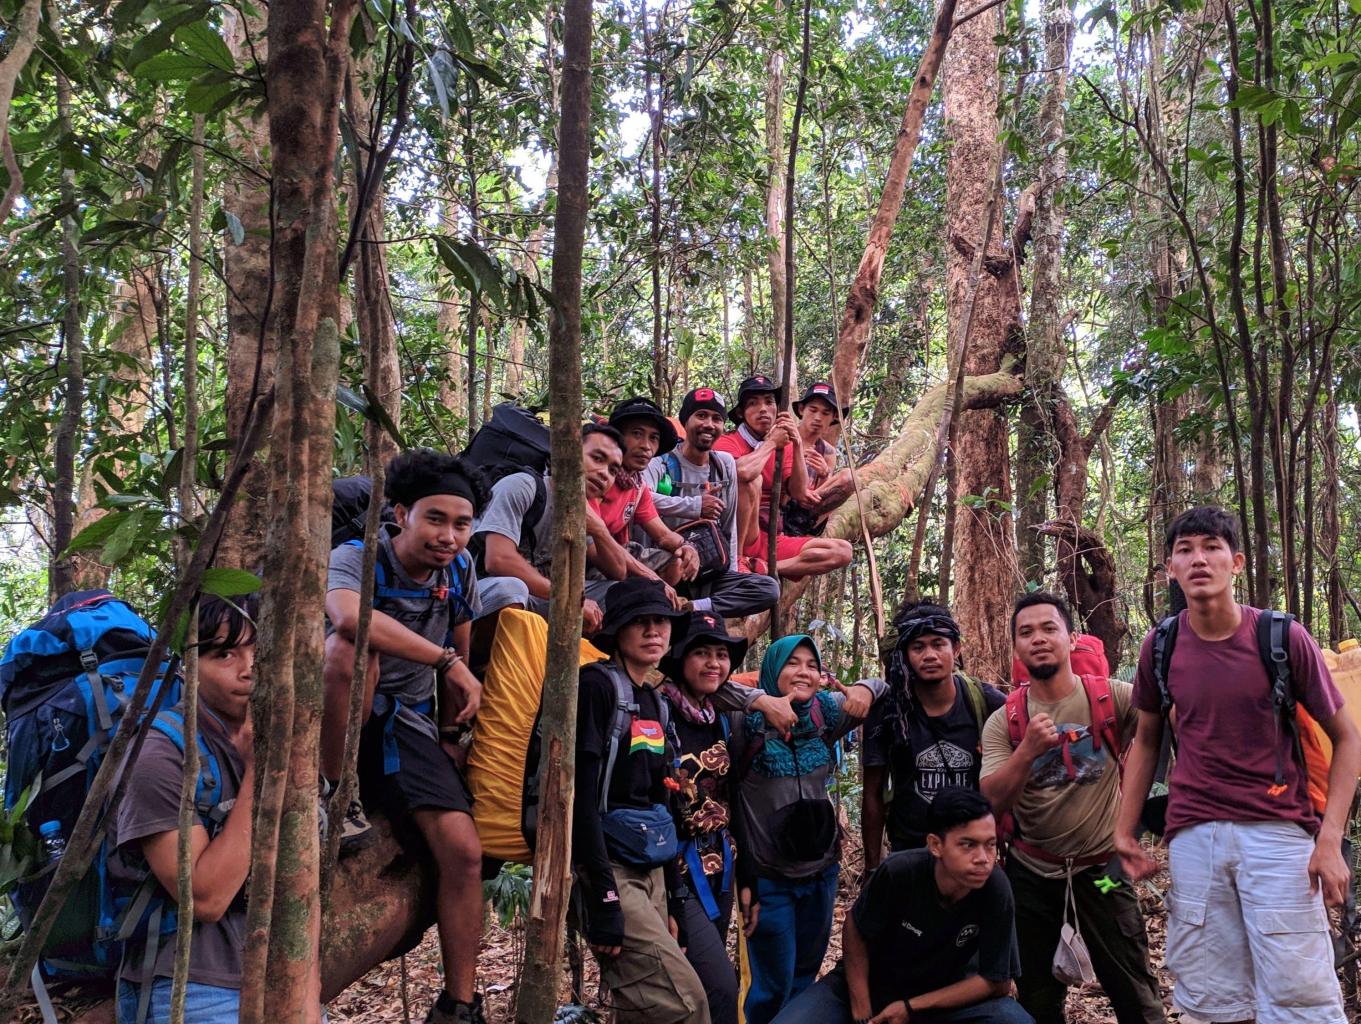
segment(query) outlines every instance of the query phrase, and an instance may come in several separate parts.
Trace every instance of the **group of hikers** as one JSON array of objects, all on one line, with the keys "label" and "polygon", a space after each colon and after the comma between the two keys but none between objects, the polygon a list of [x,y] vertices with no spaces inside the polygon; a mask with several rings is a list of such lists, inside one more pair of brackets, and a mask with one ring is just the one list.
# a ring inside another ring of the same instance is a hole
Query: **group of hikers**
[{"label": "group of hikers", "polygon": [[[1063,599],[1040,591],[1018,597],[1010,619],[1016,685],[1007,692],[964,673],[960,626],[945,606],[913,602],[897,612],[886,678],[837,683],[810,634],[782,636],[765,649],[755,687],[734,682],[749,646],[724,623],[775,607],[780,587],[766,566],[777,447],[791,511],[814,509],[836,466],[824,432],[842,416],[829,384],[813,384],[791,414],[779,412],[779,385],[758,374],[744,381],[732,409],[709,387],[686,394],[675,425],[648,399],[631,399],[582,429],[588,543],[583,633],[605,657],[580,668],[571,849],[574,886],[568,921],[593,950],[617,1020],[626,1024],[1062,1022],[1068,985],[1098,980],[1120,1024],[1167,1021],[1134,884],[1159,866],[1141,840],[1144,803],[1169,729],[1178,739],[1163,832],[1170,848],[1167,955],[1177,1009],[1209,1022],[1345,1024],[1325,907],[1341,903],[1351,885],[1341,843],[1361,761],[1361,741],[1309,633],[1284,620],[1284,696],[1260,655],[1259,621],[1281,621],[1234,600],[1243,561],[1235,517],[1214,506],[1189,510],[1165,534],[1166,573],[1183,589],[1188,607],[1143,640],[1134,684],[1106,678],[1105,659],[1075,648],[1074,620]],[[502,608],[545,612],[550,591],[551,491],[539,473],[508,473],[491,485],[463,458],[419,449],[392,459],[383,484],[392,519],[380,530],[359,763],[361,794],[336,827],[345,852],[371,839],[366,807],[415,826],[438,870],[436,912],[444,982],[426,1021],[465,1024],[484,1020],[475,977],[481,935],[483,858],[463,763],[482,695],[479,671]],[[200,733],[222,765],[229,811],[216,828],[194,827],[194,930],[186,1022],[235,1021],[250,858],[254,602],[205,599],[199,613]],[[174,896],[182,747],[151,731],[113,825],[118,864],[137,862]],[[340,782],[362,586],[363,544],[343,543],[330,556],[321,769],[323,797]],[[865,877],[841,928],[841,963],[819,979],[832,934],[844,836],[830,787],[844,737],[859,729]],[[167,1021],[174,942],[123,959],[119,1020]],[[776,574],[793,579],[848,564],[850,546],[818,535],[815,516],[786,517],[805,531],[776,536]],[[1326,805],[1316,808],[1293,728],[1298,703],[1332,741]],[[727,950],[735,916],[738,959]]]}]

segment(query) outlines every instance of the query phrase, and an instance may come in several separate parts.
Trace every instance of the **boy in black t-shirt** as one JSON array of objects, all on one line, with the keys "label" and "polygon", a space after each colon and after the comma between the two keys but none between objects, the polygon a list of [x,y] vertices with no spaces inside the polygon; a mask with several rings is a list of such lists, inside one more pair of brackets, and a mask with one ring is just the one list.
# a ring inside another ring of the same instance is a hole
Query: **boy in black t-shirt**
[{"label": "boy in black t-shirt", "polygon": [[927,848],[893,854],[869,877],[844,925],[842,965],[784,1008],[774,1024],[835,1024],[839,1023],[904,1024],[910,1021],[965,1024],[1033,1024],[1032,1019],[1009,994],[1020,969],[1014,929],[1014,907],[1008,881],[996,863],[996,824],[988,801],[974,790],[951,786],[937,792],[928,812]]},{"label": "boy in black t-shirt", "polygon": [[872,871],[882,861],[882,838],[886,830],[889,848],[894,852],[925,847],[927,839],[927,819],[934,794],[947,786],[979,787],[982,725],[990,714],[1005,703],[1005,696],[994,687],[976,681],[959,669],[960,628],[946,607],[921,602],[902,609],[894,621],[899,636],[888,666],[889,695],[876,703],[864,725],[862,807],[863,840],[866,871]]}]

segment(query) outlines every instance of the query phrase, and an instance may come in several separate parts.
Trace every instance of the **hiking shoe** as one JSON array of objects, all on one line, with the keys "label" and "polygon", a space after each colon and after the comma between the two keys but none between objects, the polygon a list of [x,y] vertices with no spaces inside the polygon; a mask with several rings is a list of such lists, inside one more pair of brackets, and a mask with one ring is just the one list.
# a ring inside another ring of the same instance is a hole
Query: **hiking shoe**
[{"label": "hiking shoe", "polygon": [[486,1024],[481,994],[475,994],[471,1002],[461,1002],[451,999],[446,991],[441,991],[440,996],[431,1007],[425,1019],[425,1024]]},{"label": "hiking shoe", "polygon": [[340,826],[340,849],[346,852],[365,848],[377,838],[360,801],[356,799],[350,802]]}]

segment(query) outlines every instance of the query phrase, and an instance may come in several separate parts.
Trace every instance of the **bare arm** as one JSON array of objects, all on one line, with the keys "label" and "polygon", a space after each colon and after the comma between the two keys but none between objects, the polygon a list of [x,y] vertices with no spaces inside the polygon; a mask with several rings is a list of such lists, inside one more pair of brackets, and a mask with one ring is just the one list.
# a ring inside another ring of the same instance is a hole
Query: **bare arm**
[{"label": "bare arm", "polygon": [[1344,901],[1350,881],[1350,872],[1341,852],[1341,843],[1361,767],[1361,736],[1344,706],[1319,724],[1334,746],[1328,780],[1329,788],[1325,812],[1309,867],[1311,887],[1322,886],[1326,905],[1339,907]]},{"label": "bare arm", "polygon": [[862,842],[864,853],[864,868],[866,875],[881,863],[883,851],[883,838],[886,821],[886,806],[883,794],[883,787],[886,767],[879,765],[874,766],[864,765],[862,769],[862,795],[861,804]]},{"label": "bare arm", "polygon": [[629,573],[629,556],[625,548],[618,543],[610,534],[601,517],[588,505],[586,509],[586,531],[588,538],[592,541],[587,550],[587,561],[602,572],[608,579],[623,580]]},{"label": "bare arm", "polygon": [[[381,654],[386,654],[422,664],[434,665],[442,655],[442,648],[408,629],[396,620],[375,608],[371,614],[369,633],[370,649]],[[361,595],[352,590],[336,589],[327,592],[325,600],[326,615],[339,635],[353,642],[357,626]]]},{"label": "bare arm", "polygon": [[992,805],[995,813],[1004,814],[1013,808],[1028,781],[1033,763],[1042,753],[1061,744],[1062,740],[1050,716],[1044,712],[1031,717],[1025,734],[1006,762],[980,780],[981,791]]},{"label": "bare arm", "polygon": [[518,551],[516,543],[504,535],[487,530],[484,561],[488,576],[501,576],[517,578],[526,583],[531,595],[545,599],[551,596],[551,582],[536,570]]},{"label": "bare arm", "polygon": [[[249,871],[251,858],[251,820],[253,811],[254,765],[248,761],[234,806],[230,810],[220,833],[210,840],[205,827],[195,824],[191,838],[193,906],[195,921],[214,922],[221,919],[244,884]],[[153,874],[172,900],[178,891],[178,831],[172,830],[144,838],[141,844],[143,854]]]},{"label": "bare arm", "polygon": [[1161,713],[1139,710],[1137,727],[1126,760],[1114,833],[1114,846],[1128,875],[1136,880],[1149,876],[1157,870],[1157,864],[1142,847],[1139,841],[1141,815],[1152,783],[1161,749],[1163,722]]},{"label": "bare arm", "polygon": [[855,923],[853,913],[848,912],[844,919],[842,942],[843,961],[850,1003],[851,1017],[855,1020],[868,1019],[873,1013],[869,988],[869,959],[866,945]]},{"label": "bare arm", "polygon": [[668,528],[660,516],[641,525],[644,531],[653,542],[655,546],[663,550],[674,553],[684,544],[684,539],[677,533]]},{"label": "bare arm", "polygon": [[912,1014],[955,1009],[974,1005],[988,999],[1004,997],[1010,993],[1011,981],[991,981],[979,975],[974,975],[949,985],[911,998],[907,1003]]}]

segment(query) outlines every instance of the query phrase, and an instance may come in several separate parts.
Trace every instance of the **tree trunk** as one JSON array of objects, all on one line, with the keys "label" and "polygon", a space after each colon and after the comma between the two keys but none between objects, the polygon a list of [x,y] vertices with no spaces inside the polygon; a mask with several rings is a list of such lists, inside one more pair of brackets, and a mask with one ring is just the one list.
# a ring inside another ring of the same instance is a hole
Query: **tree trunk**
[{"label": "tree trunk", "polygon": [[[441,299],[437,315],[437,327],[440,337],[447,348],[444,370],[445,378],[441,381],[439,393],[441,405],[455,416],[465,420],[468,416],[465,373],[466,362],[461,353],[459,289],[456,284],[451,290],[449,299]],[[458,204],[457,200],[449,198],[441,214],[442,229],[449,234],[457,234]]]},{"label": "tree trunk", "polygon": [[0,198],[0,225],[6,221],[23,187],[22,173],[14,153],[9,131],[9,118],[12,99],[17,80],[33,51],[36,44],[43,0],[25,0],[9,29],[9,51],[0,62],[0,149],[8,178],[5,191]]},{"label": "tree trunk", "polygon": [[551,481],[555,511],[552,577],[555,581],[550,606],[547,666],[541,713],[545,742],[540,770],[540,826],[536,845],[531,900],[527,911],[526,946],[536,953],[527,963],[517,1000],[516,1018],[524,1024],[540,1024],[551,1019],[558,1003],[565,920],[570,881],[570,822],[572,818],[579,642],[585,565],[584,506],[580,458],[581,382],[581,310],[582,264],[589,190],[592,0],[566,0],[564,7],[564,63],[562,77],[562,111],[558,140],[560,175],[554,242],[552,287],[557,313],[551,322],[549,364],[556,369],[550,417],[554,463],[560,470]]},{"label": "tree trunk", "polygon": [[[72,557],[61,557],[73,536],[76,505],[76,459],[81,440],[85,392],[83,319],[80,303],[81,268],[78,244],[80,228],[72,214],[62,218],[62,257],[64,300],[62,336],[65,367],[61,417],[54,443],[53,521],[49,567],[49,601],[75,590],[76,567]],[[59,68],[56,73],[57,99],[60,120],[66,133],[71,131],[71,89],[65,74]],[[64,203],[75,209],[75,171],[67,167],[62,173],[61,193]]]},{"label": "tree trunk", "polygon": [[1068,71],[1074,28],[1071,8],[1067,0],[1045,0],[1043,20],[1047,88],[1040,109],[1040,150],[1043,155],[1035,195],[1033,230],[1034,251],[1027,339],[1027,381],[1031,399],[1022,408],[1017,436],[1017,468],[1018,544],[1025,579],[1042,583],[1045,570],[1045,545],[1037,529],[1048,519],[1046,478],[1053,482],[1057,452],[1053,424],[1053,404],[1061,393],[1065,357],[1062,278],[1064,213],[1062,199],[1068,167],[1065,139],[1065,118]]},{"label": "tree trunk", "polygon": [[268,12],[270,140],[274,159],[274,262],[279,358],[269,471],[269,524],[265,550],[259,640],[259,686],[252,697],[258,781],[241,998],[243,1023],[314,1021],[319,1017],[321,916],[319,895],[318,764],[324,637],[321,619],[311,611],[324,605],[336,388],[339,365],[336,165],[341,95],[348,68],[350,27],[356,10],[355,0],[274,0]]},{"label": "tree trunk", "polygon": [[[252,404],[274,387],[278,337],[268,324],[272,304],[270,254],[270,138],[267,112],[256,116],[245,110],[225,120],[226,144],[233,156],[224,185],[222,205],[229,224],[222,243],[227,319],[226,416],[228,441],[238,443]],[[239,499],[228,520],[216,562],[221,566],[255,568],[266,529],[265,505],[267,488],[266,451],[258,455],[244,481]],[[263,74],[268,52],[263,15],[248,7],[245,15],[229,5],[223,9],[225,36],[241,74]],[[232,217],[240,227],[240,232],[232,230]]]},{"label": "tree trunk", "polygon": [[784,218],[786,187],[784,143],[784,74],[785,6],[782,0],[775,0],[770,9],[770,15],[776,26],[770,45],[766,63],[765,104],[765,134],[768,181],[766,200],[767,267],[770,284],[771,332],[772,348],[776,355],[773,371],[776,380],[784,378],[782,352],[785,339],[786,302],[786,240]]},{"label": "tree trunk", "polygon": [[1325,399],[1322,409],[1322,474],[1320,524],[1321,555],[1324,563],[1324,591],[1327,611],[1329,645],[1335,649],[1345,635],[1345,614],[1339,548],[1341,533],[1339,509],[1340,456],[1338,404],[1330,350],[1324,364],[1323,375]]},{"label": "tree trunk", "polygon": [[[1009,511],[1011,499],[1009,435],[1005,412],[994,409],[968,411],[961,416],[958,449],[952,453],[959,467],[959,500],[969,496],[980,500],[960,509],[953,556],[958,567],[954,605],[972,667],[986,678],[1008,679],[1011,654],[1009,638],[995,624],[1007,621],[1019,580],[1013,524]],[[950,152],[947,174],[947,228],[951,243],[947,256],[947,311],[952,324],[963,314],[972,244],[976,244],[978,211],[985,207],[993,184],[989,174],[999,145],[996,19],[985,14],[958,29],[943,70],[945,120]],[[976,376],[996,372],[1019,331],[1019,301],[1014,255],[995,261],[989,256],[987,272],[979,284],[965,372]]]},{"label": "tree trunk", "polygon": [[[925,114],[953,27],[955,0],[941,0],[932,34],[914,78],[877,211],[871,225],[865,249],[847,296],[833,358],[833,384],[840,401],[846,403],[854,392],[863,353],[868,343],[886,252],[901,205]],[[991,18],[974,18],[972,24],[986,22],[991,33]]]}]

